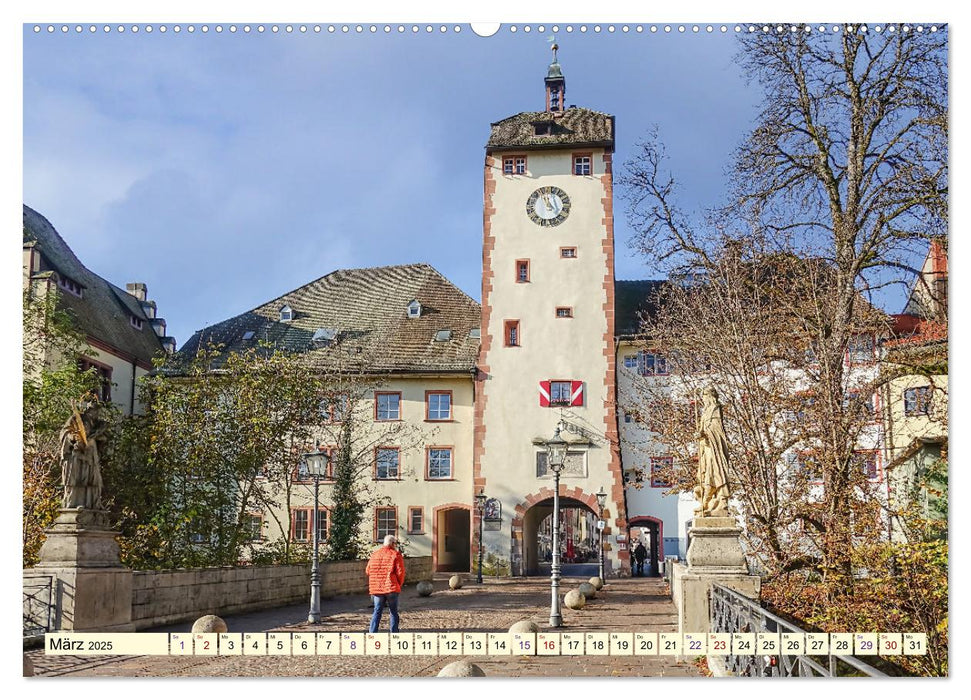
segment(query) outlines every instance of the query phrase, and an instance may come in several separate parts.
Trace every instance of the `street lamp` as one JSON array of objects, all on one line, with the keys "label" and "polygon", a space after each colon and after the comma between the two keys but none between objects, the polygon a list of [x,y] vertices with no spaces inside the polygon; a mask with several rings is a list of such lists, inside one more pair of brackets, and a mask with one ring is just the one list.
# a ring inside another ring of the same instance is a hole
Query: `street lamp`
[{"label": "street lamp", "polygon": [[478,554],[478,566],[477,583],[482,584],[483,582],[482,570],[483,558],[483,523],[485,510],[485,506],[487,498],[484,493],[484,489],[480,489],[479,493],[475,495],[476,504],[479,515],[479,531]]},{"label": "street lamp", "polygon": [[560,580],[559,523],[559,482],[560,474],[565,462],[568,444],[560,436],[560,427],[558,423],[554,435],[546,444],[548,465],[554,475],[554,493],[553,512],[551,582],[551,601],[550,624],[554,628],[562,626],[562,618],[558,591]]},{"label": "street lamp", "polygon": [[605,567],[604,558],[603,535],[605,524],[603,520],[603,513],[606,502],[607,495],[602,486],[600,490],[596,495],[599,509],[598,518],[599,542],[599,575],[601,582],[605,583]]},{"label": "street lamp", "polygon": [[313,542],[313,551],[311,575],[311,597],[308,623],[317,623],[320,619],[320,591],[319,548],[319,487],[320,479],[325,476],[330,455],[320,450],[303,454],[303,459],[307,467],[307,472],[314,480]]}]

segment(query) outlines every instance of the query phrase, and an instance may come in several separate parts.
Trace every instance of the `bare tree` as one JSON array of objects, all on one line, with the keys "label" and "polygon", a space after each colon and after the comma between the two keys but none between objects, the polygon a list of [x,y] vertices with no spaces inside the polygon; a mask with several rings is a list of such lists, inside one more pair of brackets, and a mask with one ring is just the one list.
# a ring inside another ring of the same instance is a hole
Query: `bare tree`
[{"label": "bare tree", "polygon": [[[676,182],[664,169],[664,150],[656,134],[646,141],[620,181],[630,205],[629,218],[639,233],[634,242],[649,260],[671,271],[705,280],[718,279],[725,248],[737,243],[755,263],[771,252],[813,262],[798,275],[784,276],[771,307],[790,328],[754,336],[766,340],[756,354],[767,357],[785,348],[772,346],[788,331],[789,347],[811,355],[812,363],[802,363],[800,395],[812,404],[814,435],[790,432],[790,439],[808,443],[823,487],[813,512],[798,516],[818,535],[819,570],[843,592],[852,587],[854,533],[861,529],[853,514],[858,492],[859,404],[874,392],[875,384],[855,387],[846,358],[875,336],[869,306],[873,293],[889,285],[909,284],[930,238],[943,234],[947,224],[947,103],[946,28],[885,27],[879,34],[872,28],[844,25],[838,33],[808,31],[803,27],[759,27],[741,38],[738,59],[749,78],[763,88],[764,105],[755,128],[737,152],[726,205],[710,212],[702,231],[675,204]],[[762,512],[770,515],[783,501],[774,502],[772,469],[766,464],[759,482]],[[771,416],[751,416],[749,432],[766,434]],[[754,357],[733,372],[755,372],[761,361]],[[737,306],[738,299],[724,298],[709,301]],[[731,359],[743,361],[741,346]],[[796,359],[790,356],[780,367],[787,367]],[[744,405],[734,419],[744,420]],[[762,384],[749,380],[749,389]]]}]

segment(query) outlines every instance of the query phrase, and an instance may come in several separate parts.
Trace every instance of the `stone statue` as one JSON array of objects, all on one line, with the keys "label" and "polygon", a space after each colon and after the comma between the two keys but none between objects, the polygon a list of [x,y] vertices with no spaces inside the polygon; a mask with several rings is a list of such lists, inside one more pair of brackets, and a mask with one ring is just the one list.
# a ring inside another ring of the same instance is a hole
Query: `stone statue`
[{"label": "stone statue", "polygon": [[103,446],[108,425],[100,416],[100,408],[96,400],[83,403],[75,409],[60,431],[59,437],[63,492],[62,507],[66,509],[83,508],[97,510],[101,508],[101,495],[102,485],[99,451]]},{"label": "stone statue", "polygon": [[695,511],[696,517],[728,517],[729,481],[729,447],[723,423],[722,408],[716,391],[712,386],[703,392],[703,411],[700,419],[696,436],[698,441],[698,462],[694,495],[701,505]]}]

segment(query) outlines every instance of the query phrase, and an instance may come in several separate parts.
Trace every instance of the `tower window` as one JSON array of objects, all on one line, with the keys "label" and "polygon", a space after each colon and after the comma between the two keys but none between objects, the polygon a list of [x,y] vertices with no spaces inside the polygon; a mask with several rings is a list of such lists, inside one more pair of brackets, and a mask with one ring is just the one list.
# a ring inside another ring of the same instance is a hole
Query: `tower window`
[{"label": "tower window", "polygon": [[573,171],[575,175],[592,175],[592,158],[590,154],[574,154],[573,161],[574,166]]},{"label": "tower window", "polygon": [[555,313],[556,318],[573,318],[573,307],[557,307]]},{"label": "tower window", "polygon": [[577,258],[577,247],[561,247],[560,252],[561,258]]},{"label": "tower window", "polygon": [[526,175],[526,156],[507,156],[503,158],[503,174],[510,175]]},{"label": "tower window", "polygon": [[530,261],[527,259],[516,260],[516,283],[525,283],[530,281]]},{"label": "tower window", "polygon": [[521,342],[520,329],[519,320],[505,320],[504,339],[504,345],[507,347],[519,347]]},{"label": "tower window", "polygon": [[550,107],[551,111],[561,111],[561,95],[560,90],[553,88],[550,92]]}]

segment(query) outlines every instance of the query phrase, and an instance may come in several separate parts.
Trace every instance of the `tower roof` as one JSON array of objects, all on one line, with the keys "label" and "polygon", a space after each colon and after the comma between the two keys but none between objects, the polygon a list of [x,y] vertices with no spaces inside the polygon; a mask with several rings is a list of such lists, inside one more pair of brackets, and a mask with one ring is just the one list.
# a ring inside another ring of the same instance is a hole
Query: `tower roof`
[{"label": "tower roof", "polygon": [[[612,151],[614,146],[614,116],[584,108],[571,107],[562,112],[522,112],[491,124],[491,134],[486,146],[488,152],[516,149],[549,149],[584,146],[605,148]],[[549,129],[536,129],[545,125],[549,125]]]}]

